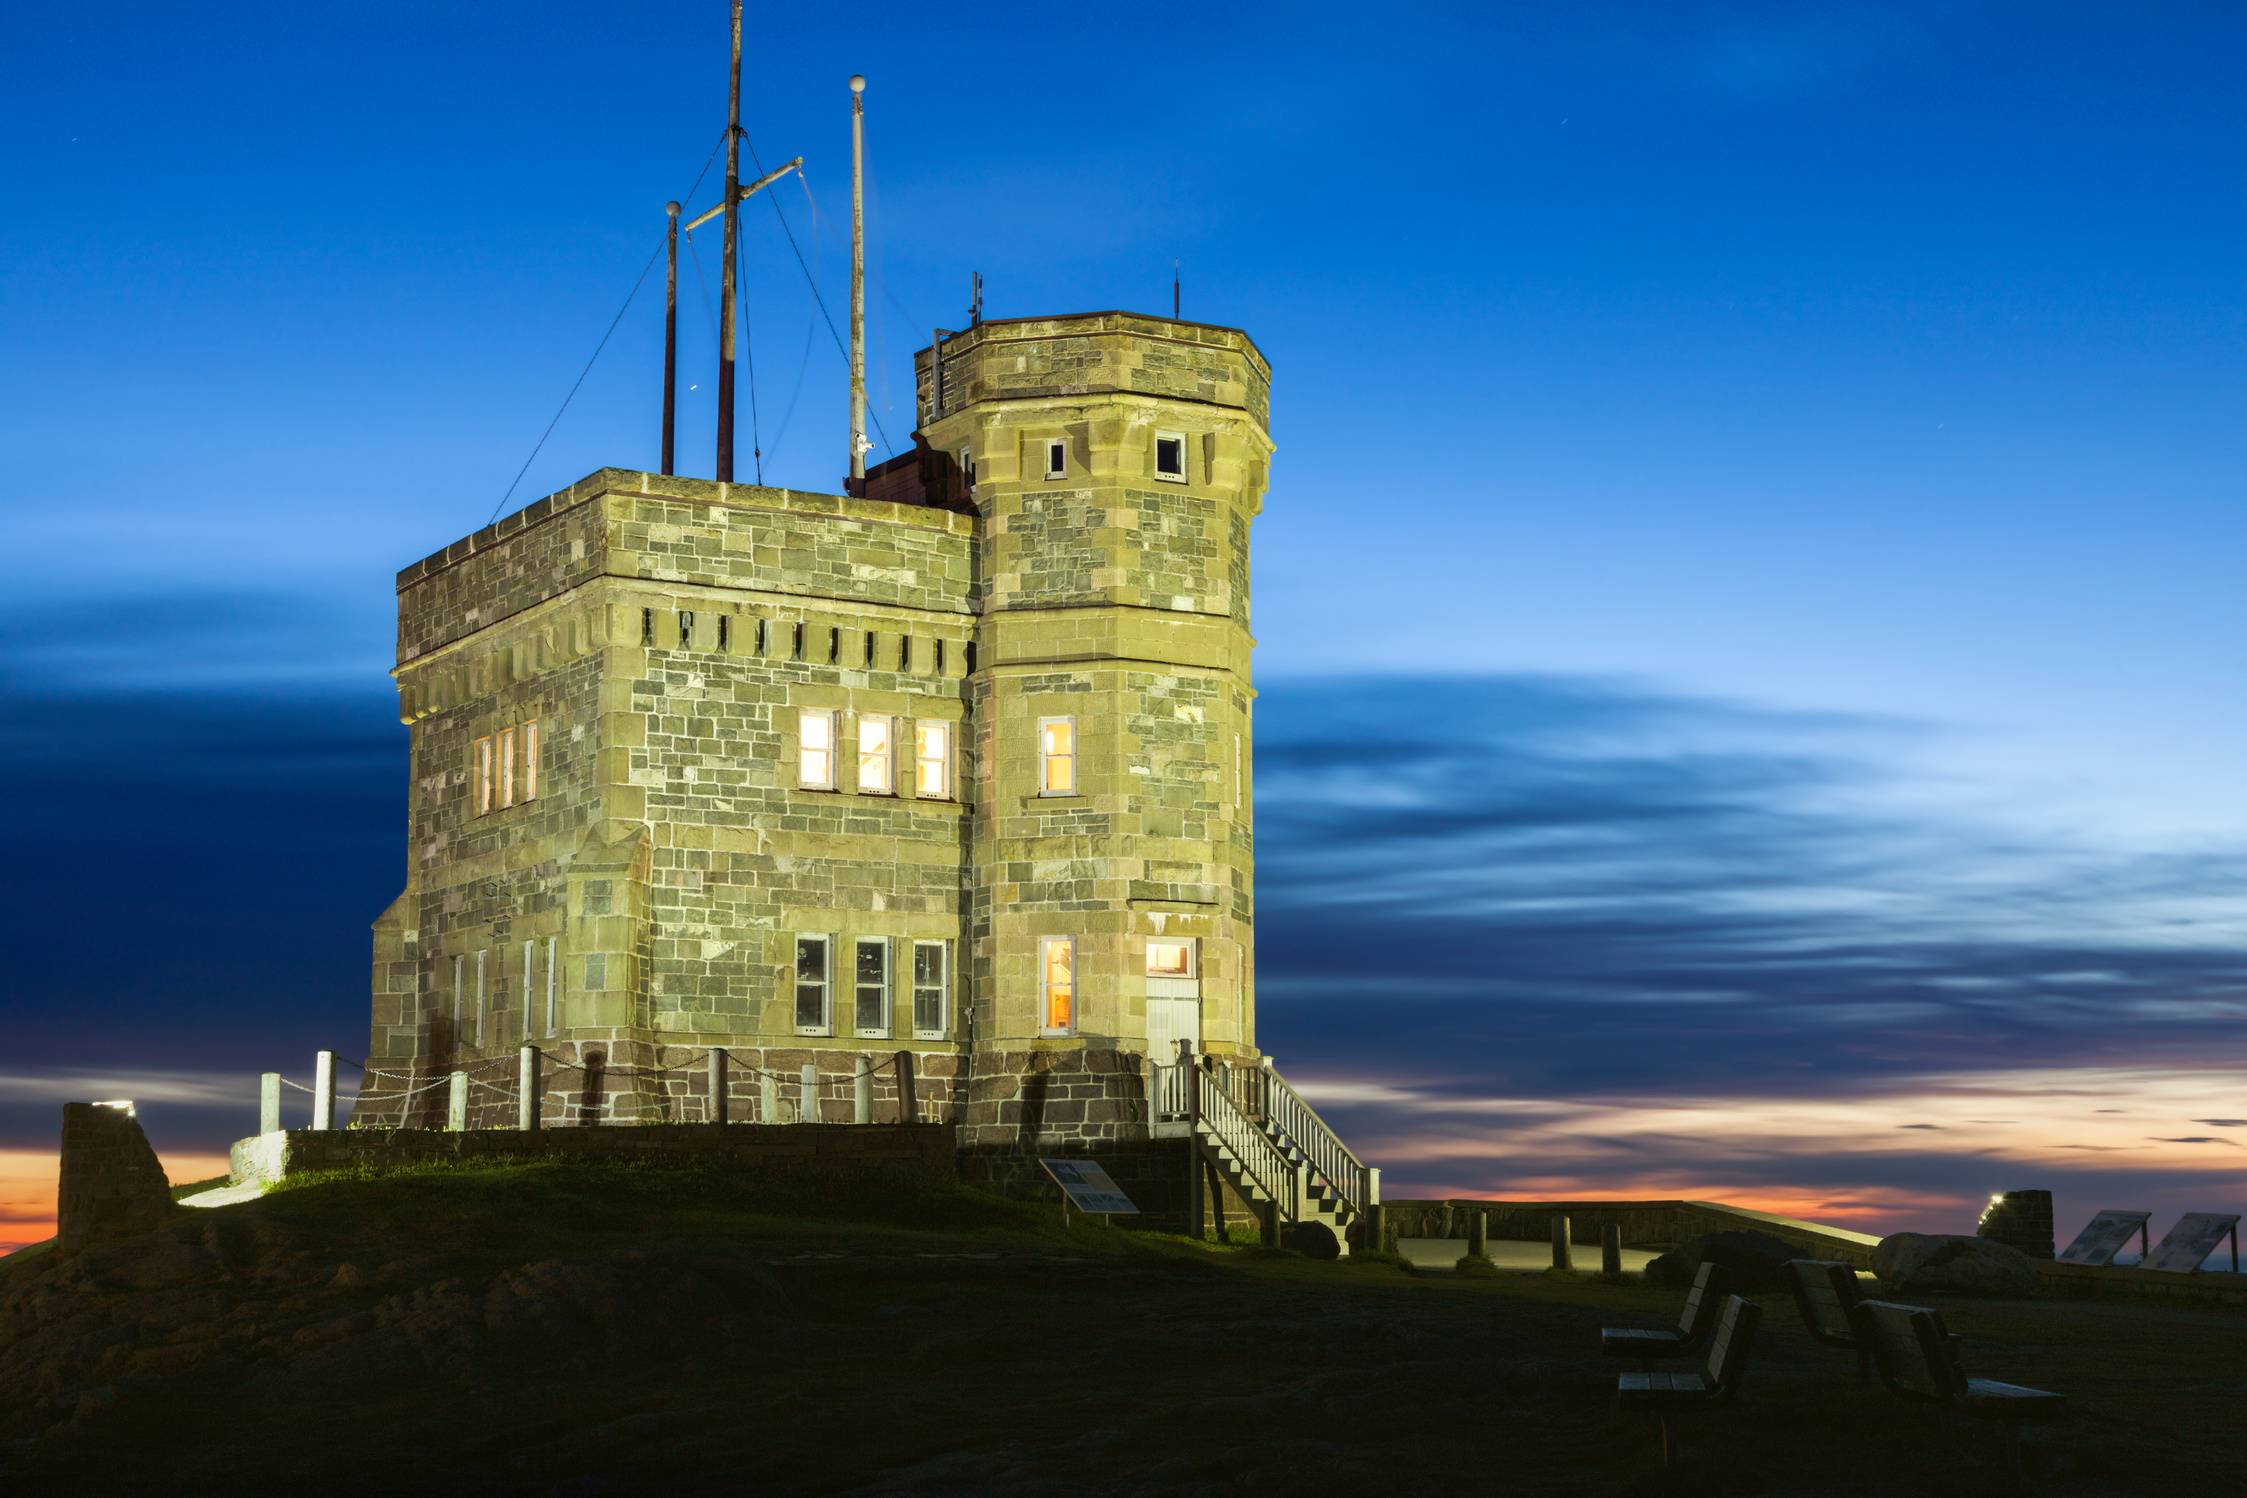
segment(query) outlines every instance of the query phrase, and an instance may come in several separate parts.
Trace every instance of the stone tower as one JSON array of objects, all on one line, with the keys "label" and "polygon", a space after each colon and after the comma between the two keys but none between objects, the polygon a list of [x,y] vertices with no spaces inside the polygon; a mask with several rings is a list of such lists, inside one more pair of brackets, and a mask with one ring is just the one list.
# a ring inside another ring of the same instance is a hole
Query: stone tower
[{"label": "stone tower", "polygon": [[[1001,1180],[1033,1152],[1146,1141],[1141,1059],[1187,1040],[1216,1055],[1255,1057],[1249,543],[1271,455],[1266,362],[1240,331],[1121,313],[985,322],[920,353],[916,449],[870,472],[861,498],[601,470],[401,572],[397,685],[413,743],[407,888],[375,927],[373,1069],[416,1079],[469,1071],[472,1126],[511,1122],[517,1047],[539,1045],[548,1117],[619,1123],[702,1119],[711,1113],[706,1052],[726,1050],[732,1120],[852,1119],[862,1070],[875,1067],[876,1118],[897,1116],[897,1052],[911,1051],[919,1117],[961,1123],[963,1149]],[[434,1124],[445,1091],[369,1085],[361,1122]]]}]

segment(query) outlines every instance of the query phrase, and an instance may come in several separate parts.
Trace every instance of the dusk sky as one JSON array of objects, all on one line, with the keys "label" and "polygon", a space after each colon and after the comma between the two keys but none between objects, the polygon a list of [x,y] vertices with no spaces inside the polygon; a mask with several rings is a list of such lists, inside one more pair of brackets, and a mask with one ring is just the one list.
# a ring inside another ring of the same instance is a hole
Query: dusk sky
[{"label": "dusk sky", "polygon": [[[1403,1195],[1709,1197],[1865,1228],[1967,1231],[1992,1190],[2052,1188],[2065,1237],[2097,1208],[2247,1211],[2247,553],[2244,16],[2222,5],[1679,3],[1361,7],[750,7],[743,123],[764,165],[803,154],[807,173],[743,215],[750,349],[739,417],[767,482],[833,492],[844,466],[844,366],[797,256],[840,325],[847,286],[848,75],[866,74],[873,459],[911,442],[911,351],[965,320],[972,272],[994,317],[1118,308],[1167,314],[1176,259],[1185,318],[1246,328],[1273,363],[1273,483],[1256,530],[1260,1042]],[[405,741],[388,678],[395,570],[596,468],[657,466],[663,272],[656,262],[558,423],[554,415],[662,242],[664,200],[715,201],[725,100],[725,4],[9,7],[0,18],[12,84],[0,103],[0,437],[13,565],[0,613],[10,943],[0,1081],[0,1245],[47,1234],[62,1100],[134,1096],[177,1181],[217,1172],[227,1141],[254,1128],[256,1072],[308,1077],[315,1047],[365,1054],[367,927],[403,885]],[[711,472],[717,236],[682,264],[681,472]]]}]

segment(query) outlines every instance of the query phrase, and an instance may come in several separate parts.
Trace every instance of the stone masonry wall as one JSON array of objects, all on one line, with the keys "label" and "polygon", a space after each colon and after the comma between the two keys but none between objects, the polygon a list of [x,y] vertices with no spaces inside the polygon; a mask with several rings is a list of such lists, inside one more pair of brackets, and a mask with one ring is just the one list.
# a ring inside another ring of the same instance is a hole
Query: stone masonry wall
[{"label": "stone masonry wall", "polygon": [[716,1156],[744,1163],[813,1171],[896,1173],[930,1180],[956,1175],[954,1130],[942,1124],[778,1127],[692,1124],[625,1129],[565,1127],[532,1131],[341,1130],[276,1132],[237,1141],[232,1150],[232,1179],[238,1184],[253,1180],[275,1180],[311,1171],[356,1168],[385,1169],[463,1159],[559,1156],[617,1159]]},{"label": "stone masonry wall", "polygon": [[67,1254],[96,1243],[152,1231],[171,1214],[168,1180],[130,1104],[70,1103],[64,1105],[58,1196],[57,1248]]}]

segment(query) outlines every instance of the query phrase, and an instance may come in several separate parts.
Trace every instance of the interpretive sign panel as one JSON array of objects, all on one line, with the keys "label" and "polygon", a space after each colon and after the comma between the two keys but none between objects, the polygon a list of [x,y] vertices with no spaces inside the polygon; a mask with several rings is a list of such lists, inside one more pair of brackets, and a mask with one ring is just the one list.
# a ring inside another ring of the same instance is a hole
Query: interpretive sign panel
[{"label": "interpretive sign panel", "polygon": [[2231,1235],[2234,1246],[2232,1267],[2236,1270],[2236,1228],[2240,1219],[2237,1214],[2185,1214],[2154,1249],[2146,1263],[2146,1268],[2188,1273],[2196,1271],[2221,1241]]},{"label": "interpretive sign panel", "polygon": [[1109,1214],[1136,1213],[1138,1209],[1100,1166],[1087,1161],[1042,1159],[1040,1163],[1066,1194],[1069,1202],[1086,1214]]},{"label": "interpretive sign panel", "polygon": [[2093,1265],[2108,1265],[2131,1237],[2142,1233],[2150,1217],[2150,1212],[2136,1211],[2101,1210],[2058,1257],[2059,1262]]}]

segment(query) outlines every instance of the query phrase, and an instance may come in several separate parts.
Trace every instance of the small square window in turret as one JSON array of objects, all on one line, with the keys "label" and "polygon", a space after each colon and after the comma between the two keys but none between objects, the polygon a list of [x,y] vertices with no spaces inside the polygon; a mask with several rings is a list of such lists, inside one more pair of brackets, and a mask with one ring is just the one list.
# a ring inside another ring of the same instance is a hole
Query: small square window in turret
[{"label": "small square window in turret", "polygon": [[1045,442],[1046,454],[1046,477],[1050,479],[1065,477],[1067,469],[1067,445],[1064,439],[1050,439]]},{"label": "small square window in turret", "polygon": [[1185,441],[1182,435],[1174,433],[1157,433],[1155,437],[1155,470],[1157,478],[1184,483],[1186,477]]}]

